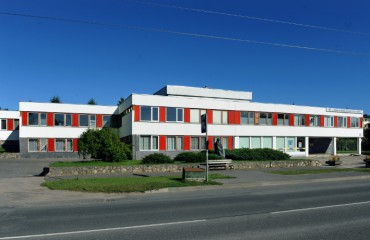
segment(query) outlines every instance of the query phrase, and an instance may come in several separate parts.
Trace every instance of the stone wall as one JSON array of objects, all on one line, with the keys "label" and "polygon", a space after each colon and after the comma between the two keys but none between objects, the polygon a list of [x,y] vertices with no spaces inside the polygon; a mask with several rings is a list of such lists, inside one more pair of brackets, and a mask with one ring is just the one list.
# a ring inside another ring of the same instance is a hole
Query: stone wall
[{"label": "stone wall", "polygon": [[[169,164],[147,165],[123,166],[119,166],[93,167],[95,166],[87,167],[50,167],[48,176],[78,175],[93,174],[104,174],[127,173],[147,173],[170,172],[182,172],[182,168],[192,167],[196,167],[198,166],[197,162],[192,164]],[[258,162],[238,162],[234,161],[232,164],[234,165],[234,169],[248,169],[271,168],[277,168],[300,167],[316,167],[321,166],[321,162],[318,160],[304,160],[300,161],[290,161]]]},{"label": "stone wall", "polygon": [[10,153],[4,152],[6,153],[0,153],[0,159],[15,159],[19,158],[19,153]]}]

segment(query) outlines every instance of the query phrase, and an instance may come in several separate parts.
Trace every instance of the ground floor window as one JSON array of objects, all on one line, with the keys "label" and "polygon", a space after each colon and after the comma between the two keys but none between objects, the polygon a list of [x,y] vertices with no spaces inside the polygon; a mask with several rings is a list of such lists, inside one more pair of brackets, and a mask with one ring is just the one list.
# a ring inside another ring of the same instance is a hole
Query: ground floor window
[{"label": "ground floor window", "polygon": [[183,148],[183,137],[177,136],[168,136],[167,139],[167,150],[182,150]]},{"label": "ground floor window", "polygon": [[71,139],[56,139],[55,142],[55,150],[58,152],[72,152],[73,150],[73,140]]},{"label": "ground floor window", "polygon": [[158,150],[158,136],[140,136],[139,145],[140,150],[148,150],[146,151],[154,150]]},{"label": "ground floor window", "polygon": [[47,139],[28,139],[28,151],[31,152],[47,152]]}]

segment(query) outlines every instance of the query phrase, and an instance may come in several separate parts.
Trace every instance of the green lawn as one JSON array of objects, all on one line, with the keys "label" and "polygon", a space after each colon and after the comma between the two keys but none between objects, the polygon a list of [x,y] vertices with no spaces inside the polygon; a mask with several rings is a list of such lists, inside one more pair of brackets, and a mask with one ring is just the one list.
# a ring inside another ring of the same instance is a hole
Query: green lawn
[{"label": "green lawn", "polygon": [[143,192],[151,190],[155,190],[163,188],[180,187],[196,186],[211,185],[223,185],[213,180],[217,179],[232,178],[221,174],[210,174],[209,177],[210,181],[208,183],[204,182],[184,182],[178,177],[173,176],[171,177],[166,176],[150,177],[137,177],[115,178],[110,178],[74,179],[68,179],[53,181],[44,182],[42,185],[52,190],[64,190],[88,192],[101,192],[108,193],[131,192]]},{"label": "green lawn", "polygon": [[370,169],[364,168],[345,168],[347,169],[341,168],[337,168],[333,169],[300,169],[282,170],[268,171],[268,173],[278,174],[283,175],[292,175],[311,174],[332,173],[337,172],[361,172],[370,173]]},{"label": "green lawn", "polygon": [[55,162],[50,164],[50,167],[79,167],[98,166],[127,166],[140,165],[141,161],[137,160],[128,160],[120,162],[106,162],[95,160],[91,160],[93,161],[81,161],[61,162]]}]

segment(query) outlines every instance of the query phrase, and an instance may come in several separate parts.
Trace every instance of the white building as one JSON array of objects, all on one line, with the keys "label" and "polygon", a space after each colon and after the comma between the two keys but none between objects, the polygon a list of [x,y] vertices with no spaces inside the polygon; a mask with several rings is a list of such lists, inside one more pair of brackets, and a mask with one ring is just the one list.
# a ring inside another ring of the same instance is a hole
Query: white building
[{"label": "white building", "polygon": [[88,128],[100,128],[107,124],[112,116],[120,122],[113,127],[119,128],[119,135],[126,142],[132,145],[133,159],[141,159],[146,155],[156,152],[164,153],[172,157],[183,151],[198,151],[206,148],[205,134],[201,133],[200,118],[202,114],[207,113],[208,121],[209,149],[213,149],[213,143],[217,138],[221,138],[224,148],[228,149],[239,148],[271,148],[280,150],[292,155],[306,155],[318,153],[336,154],[336,138],[358,138],[358,151],[361,152],[362,122],[363,112],[359,110],[338,109],[291,105],[258,103],[252,102],[252,93],[248,92],[232,91],[213,89],[176,86],[166,86],[153,95],[139,94],[131,94],[119,107],[113,106],[81,105],[65,104],[20,102],[20,113],[14,112],[20,120],[19,141],[21,157],[76,157],[77,147],[77,137]]}]

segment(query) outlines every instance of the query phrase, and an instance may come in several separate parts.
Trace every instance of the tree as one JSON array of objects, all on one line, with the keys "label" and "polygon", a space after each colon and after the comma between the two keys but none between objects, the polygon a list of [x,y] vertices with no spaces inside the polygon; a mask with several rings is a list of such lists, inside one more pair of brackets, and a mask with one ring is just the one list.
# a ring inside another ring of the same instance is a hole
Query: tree
[{"label": "tree", "polygon": [[80,137],[78,141],[78,149],[79,154],[86,158],[86,156],[90,154],[92,158],[99,159],[103,161],[110,162],[117,162],[129,159],[131,159],[132,155],[130,147],[126,143],[121,142],[117,134],[111,129],[107,128],[101,129],[89,129],[84,132]]},{"label": "tree", "polygon": [[370,151],[370,123],[368,124],[364,127],[364,137],[362,143],[362,149],[365,150]]},{"label": "tree", "polygon": [[87,104],[92,105],[97,105],[96,101],[95,101],[92,97],[88,102]]},{"label": "tree", "polygon": [[124,98],[120,97],[120,98],[117,103],[117,106],[121,105],[124,101]]},{"label": "tree", "polygon": [[62,103],[59,97],[60,96],[53,96],[50,100],[51,103]]}]

